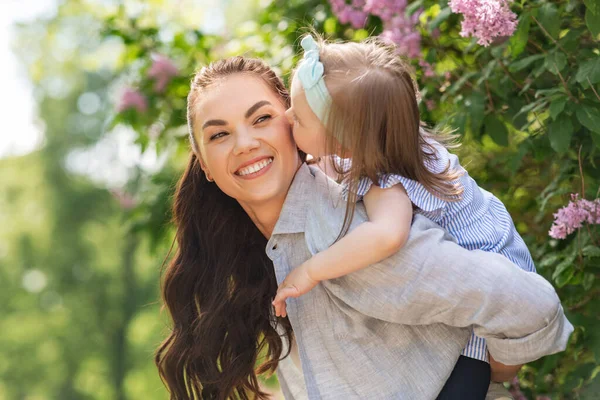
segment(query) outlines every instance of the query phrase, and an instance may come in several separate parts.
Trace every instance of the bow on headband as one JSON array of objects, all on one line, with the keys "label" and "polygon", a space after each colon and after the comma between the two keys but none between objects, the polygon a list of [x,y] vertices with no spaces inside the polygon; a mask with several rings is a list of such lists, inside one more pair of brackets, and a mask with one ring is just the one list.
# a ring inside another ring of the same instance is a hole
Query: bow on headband
[{"label": "bow on headband", "polygon": [[322,123],[325,123],[328,109],[331,103],[331,97],[323,79],[324,69],[323,65],[319,59],[319,49],[313,37],[308,35],[301,40],[301,46],[304,50],[304,56],[297,70],[296,75],[299,79],[304,89],[306,98],[309,105],[312,110]]}]

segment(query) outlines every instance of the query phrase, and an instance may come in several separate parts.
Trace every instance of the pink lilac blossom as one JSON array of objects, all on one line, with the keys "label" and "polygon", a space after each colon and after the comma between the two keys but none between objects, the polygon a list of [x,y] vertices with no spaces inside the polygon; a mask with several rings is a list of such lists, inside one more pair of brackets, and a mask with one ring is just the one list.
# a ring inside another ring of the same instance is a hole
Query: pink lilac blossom
[{"label": "pink lilac blossom", "polygon": [[478,38],[479,45],[488,46],[495,37],[510,36],[514,33],[517,25],[517,16],[510,10],[509,5],[512,0],[450,0],[449,5],[453,12],[463,14],[464,18],[460,35],[464,37],[472,36]]},{"label": "pink lilac blossom", "polygon": [[407,4],[407,0],[352,0],[350,4],[345,0],[330,0],[332,10],[342,24],[350,23],[355,28],[360,28],[364,27],[369,14],[379,17],[383,23],[383,30],[381,37],[396,44],[398,48],[398,52],[412,58],[419,58],[421,51],[421,36],[417,29],[420,15],[422,11],[418,11],[411,16],[407,16],[405,12]]},{"label": "pink lilac blossom", "polygon": [[403,13],[405,9],[407,4],[407,0],[366,0],[364,11],[376,16],[380,17],[384,21],[389,21],[394,15]]},{"label": "pink lilac blossom", "polygon": [[368,16],[368,12],[364,11],[365,4],[365,0],[353,0],[350,5],[344,0],[330,0],[332,10],[342,24],[350,23],[353,28],[358,29],[364,27]]},{"label": "pink lilac blossom", "polygon": [[173,77],[177,76],[179,72],[178,68],[174,65],[172,61],[166,57],[161,55],[153,55],[153,62],[148,72],[149,77],[155,80],[155,84],[154,88],[157,93],[162,93],[165,89]]},{"label": "pink lilac blossom", "polygon": [[425,104],[428,111],[431,111],[435,109],[436,108],[436,104],[434,100],[430,99],[429,100],[425,100]]},{"label": "pink lilac blossom", "polygon": [[584,223],[593,224],[600,224],[600,198],[592,201],[584,199],[579,199],[577,194],[572,194],[572,199],[567,206],[560,209],[554,214],[555,220],[549,232],[549,236],[556,239],[564,239],[576,230],[582,227]]},{"label": "pink lilac blossom", "polygon": [[509,391],[512,396],[514,400],[527,400],[527,398],[522,392],[520,389],[520,384],[519,379],[516,375],[511,382],[510,386]]},{"label": "pink lilac blossom", "polygon": [[421,59],[419,62],[419,64],[423,69],[425,77],[431,77],[435,76],[435,73],[432,65],[426,61]]},{"label": "pink lilac blossom", "polygon": [[136,109],[139,113],[143,113],[147,110],[148,106],[146,98],[138,91],[132,88],[126,88],[121,96],[120,101],[117,107],[117,111],[121,112],[125,111],[129,109]]},{"label": "pink lilac blossom", "polygon": [[122,209],[127,210],[131,209],[135,207],[137,203],[131,194],[128,193],[121,189],[113,189],[110,191],[112,195],[117,201]]},{"label": "pink lilac blossom", "polygon": [[403,11],[395,15],[390,19],[384,22],[383,31],[381,35],[382,38],[389,40],[396,44],[398,48],[398,52],[411,58],[418,58],[421,53],[421,36],[417,29],[418,20],[422,10],[419,10],[411,16],[406,16]]}]

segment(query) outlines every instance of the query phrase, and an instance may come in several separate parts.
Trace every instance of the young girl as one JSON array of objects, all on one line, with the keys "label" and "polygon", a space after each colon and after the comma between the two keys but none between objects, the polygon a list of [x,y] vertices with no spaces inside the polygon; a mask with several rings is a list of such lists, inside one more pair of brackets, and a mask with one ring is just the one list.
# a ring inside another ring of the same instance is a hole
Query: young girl
[{"label": "young girl", "polygon": [[[316,158],[333,155],[323,168],[335,171],[342,180],[348,202],[344,223],[337,241],[327,250],[317,254],[290,273],[279,287],[273,303],[277,316],[286,316],[285,301],[288,297],[297,297],[310,291],[320,281],[340,277],[386,258],[401,249],[406,242],[414,211],[422,214],[448,230],[463,248],[501,253],[526,271],[536,271],[531,256],[501,200],[477,185],[459,163],[458,158],[447,150],[448,137],[433,134],[422,128],[417,103],[417,91],[408,67],[397,55],[393,47],[374,40],[357,43],[330,44],[321,41],[318,45],[310,35],[303,38],[301,45],[305,52],[292,80],[291,91],[292,105],[286,114],[293,126],[294,138],[300,149]],[[473,336],[462,354],[488,362],[484,339]],[[360,200],[364,202],[369,220],[347,233],[356,204]]]}]

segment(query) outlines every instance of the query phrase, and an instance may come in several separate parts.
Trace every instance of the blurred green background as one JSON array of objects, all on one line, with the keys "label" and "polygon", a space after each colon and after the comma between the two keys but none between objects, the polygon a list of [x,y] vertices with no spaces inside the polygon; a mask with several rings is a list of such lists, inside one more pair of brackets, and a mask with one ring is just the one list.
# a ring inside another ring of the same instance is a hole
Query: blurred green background
[{"label": "blurred green background", "polygon": [[[168,399],[153,362],[153,352],[170,328],[168,316],[160,312],[159,272],[173,240],[169,211],[174,186],[188,153],[185,101],[192,73],[208,61],[231,55],[243,54],[265,58],[285,78],[297,59],[299,37],[309,26],[335,39],[357,40],[386,31],[385,20],[367,13],[361,27],[342,22],[327,0],[183,0],[117,1],[103,0],[23,1],[5,0],[0,6],[3,53],[1,112],[5,123],[0,142],[0,399],[14,400],[135,399]],[[600,345],[599,301],[600,234],[595,224],[586,224],[563,241],[548,237],[554,213],[569,202],[571,192],[592,200],[598,198],[600,135],[600,56],[597,36],[600,32],[600,4],[596,1],[523,1],[512,5],[520,20],[514,36],[496,39],[489,47],[480,46],[475,39],[460,37],[461,17],[451,12],[446,1],[414,0],[402,11],[415,16],[413,30],[420,34],[419,55],[412,58],[421,90],[423,119],[430,124],[454,127],[464,143],[458,152],[471,175],[505,202],[517,227],[529,245],[540,273],[556,284],[570,320],[577,326],[567,352],[529,364],[510,386],[516,398],[600,398]],[[264,384],[276,391],[276,378],[269,378]]]}]

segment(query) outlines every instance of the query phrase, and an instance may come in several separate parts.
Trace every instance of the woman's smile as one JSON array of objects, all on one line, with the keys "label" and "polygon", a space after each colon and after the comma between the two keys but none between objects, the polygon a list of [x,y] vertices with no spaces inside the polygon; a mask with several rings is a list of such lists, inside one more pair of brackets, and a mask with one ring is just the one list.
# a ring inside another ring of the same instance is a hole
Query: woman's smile
[{"label": "woman's smile", "polygon": [[261,157],[257,157],[245,163],[238,167],[234,174],[243,179],[254,179],[264,175],[270,170],[274,158],[267,156],[263,156]]}]

